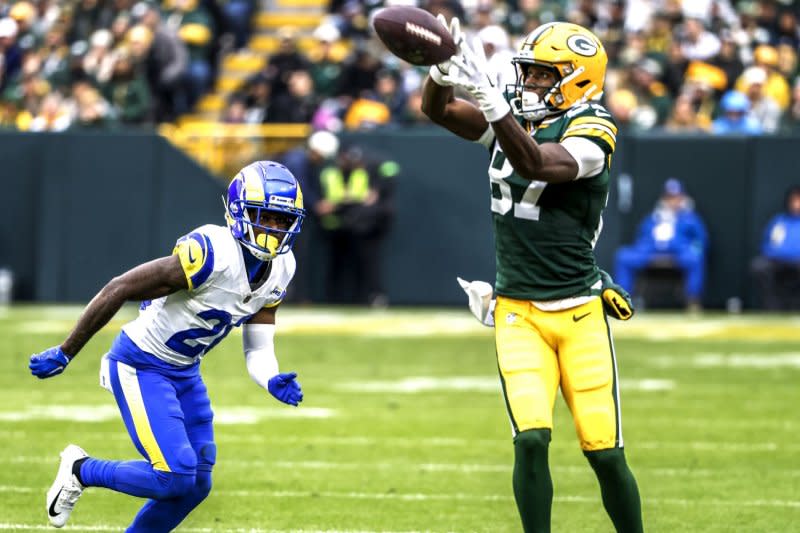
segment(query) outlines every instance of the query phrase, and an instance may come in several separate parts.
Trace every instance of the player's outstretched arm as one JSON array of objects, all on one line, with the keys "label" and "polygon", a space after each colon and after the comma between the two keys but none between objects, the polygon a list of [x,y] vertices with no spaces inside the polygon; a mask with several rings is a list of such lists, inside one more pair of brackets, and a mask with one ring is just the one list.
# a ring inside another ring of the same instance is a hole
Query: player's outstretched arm
[{"label": "player's outstretched arm", "polygon": [[273,397],[282,402],[296,407],[303,399],[303,395],[300,385],[296,380],[296,372],[280,373],[274,347],[275,318],[278,305],[258,311],[243,327],[243,346],[248,372],[253,380],[268,391]]},{"label": "player's outstretched arm", "polygon": [[89,303],[72,331],[63,343],[31,357],[29,367],[34,375],[41,378],[50,377],[61,373],[74,356],[76,356],[94,334],[102,328],[116,313],[125,302],[131,300],[142,300],[158,298],[189,287],[177,254],[142,264],[115,278],[105,285]]},{"label": "player's outstretched arm", "polygon": [[556,183],[566,182],[575,179],[578,175],[579,168],[577,162],[564,147],[557,143],[549,143],[540,145],[534,141],[529,133],[519,124],[503,94],[487,75],[489,67],[480,40],[476,39],[471,47],[463,38],[458,44],[460,53],[451,57],[448,72],[443,78],[444,82],[464,89],[476,98],[479,105],[476,109],[484,118],[483,124],[491,124],[496,139],[517,174],[526,179]]},{"label": "player's outstretched arm", "polygon": [[[452,61],[448,60],[440,64],[431,66],[428,76],[424,82],[423,87],[421,110],[435,123],[440,125],[459,136],[472,141],[478,140],[488,128],[488,122],[484,120],[482,113],[470,102],[455,98],[452,85],[446,78],[452,65]],[[436,18],[450,34],[456,47],[465,39],[460,27],[460,20],[456,17],[451,18],[449,23],[443,15],[439,14]]]},{"label": "player's outstretched arm", "polygon": [[476,141],[482,136],[488,127],[488,123],[479,109],[469,102],[455,97],[452,87],[439,85],[430,76],[425,79],[423,86],[421,110],[435,123],[447,129],[458,136],[471,141]]},{"label": "player's outstretched arm", "polygon": [[510,112],[498,121],[492,123],[496,138],[508,160],[518,175],[526,179],[556,183],[561,183],[571,181],[577,177],[579,169],[577,162],[569,152],[559,143],[538,144],[518,123]]}]

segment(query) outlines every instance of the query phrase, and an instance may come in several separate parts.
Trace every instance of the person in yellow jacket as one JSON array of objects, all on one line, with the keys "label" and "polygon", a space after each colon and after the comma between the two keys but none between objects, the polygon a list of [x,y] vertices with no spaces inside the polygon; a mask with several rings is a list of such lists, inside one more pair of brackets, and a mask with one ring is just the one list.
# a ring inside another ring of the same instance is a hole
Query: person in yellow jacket
[{"label": "person in yellow jacket", "polygon": [[392,197],[396,178],[400,171],[399,165],[394,160],[377,160],[366,155],[361,147],[351,146],[341,152],[336,162],[322,168],[319,177],[319,200],[312,206],[328,245],[326,284],[327,297],[332,303],[365,304],[380,307],[386,305],[387,301],[381,277],[382,244],[388,232],[393,214]]}]

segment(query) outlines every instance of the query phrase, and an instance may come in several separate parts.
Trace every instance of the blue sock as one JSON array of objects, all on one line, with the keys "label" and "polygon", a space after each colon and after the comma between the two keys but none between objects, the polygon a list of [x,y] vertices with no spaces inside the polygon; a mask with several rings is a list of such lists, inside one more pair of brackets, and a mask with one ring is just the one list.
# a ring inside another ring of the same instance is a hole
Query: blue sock
[{"label": "blue sock", "polygon": [[195,473],[179,474],[154,470],[149,462],[143,461],[112,461],[89,458],[80,466],[80,473],[79,478],[85,486],[96,486],[103,487],[134,496],[159,500],[178,497],[189,492],[195,484]]}]

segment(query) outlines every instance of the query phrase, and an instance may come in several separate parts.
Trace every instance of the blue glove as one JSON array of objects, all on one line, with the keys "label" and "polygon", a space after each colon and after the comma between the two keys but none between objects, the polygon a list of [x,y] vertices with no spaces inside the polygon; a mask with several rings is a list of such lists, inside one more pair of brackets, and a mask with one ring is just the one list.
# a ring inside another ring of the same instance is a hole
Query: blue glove
[{"label": "blue glove", "polygon": [[29,368],[34,376],[43,379],[51,377],[62,373],[71,360],[62,350],[60,346],[54,346],[38,354],[35,354],[30,357]]},{"label": "blue glove", "polygon": [[280,373],[273,377],[268,382],[268,390],[275,398],[284,403],[295,406],[303,400],[303,394],[300,386],[295,379],[298,373],[291,372],[289,373]]}]

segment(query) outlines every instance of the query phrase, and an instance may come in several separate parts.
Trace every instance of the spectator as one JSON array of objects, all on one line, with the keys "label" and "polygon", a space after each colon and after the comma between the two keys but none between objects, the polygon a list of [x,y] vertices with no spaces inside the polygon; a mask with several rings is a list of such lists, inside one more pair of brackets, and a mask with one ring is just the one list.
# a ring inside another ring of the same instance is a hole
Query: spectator
[{"label": "spectator", "polygon": [[706,61],[717,55],[721,48],[721,44],[719,38],[705,28],[703,20],[696,18],[687,18],[680,36],[681,49],[685,58],[692,60]]},{"label": "spectator", "polygon": [[[325,166],[334,162],[338,154],[340,145],[338,137],[330,132],[322,130],[313,133],[309,138],[305,146],[298,147],[289,151],[281,158],[282,162],[298,180],[301,189],[304,193],[304,204],[310,208],[318,204],[319,200],[319,187],[321,171]],[[312,291],[309,267],[312,263],[310,255],[312,240],[316,229],[311,220],[307,219],[304,228],[304,234],[296,241],[293,251],[297,260],[297,267],[292,290],[287,297],[290,301],[305,303],[311,302],[312,297]]]},{"label": "spectator", "polygon": [[105,29],[101,29],[92,33],[89,43],[89,49],[82,58],[80,67],[83,72],[91,77],[95,83],[102,84],[109,81],[113,72],[115,57],[111,50],[113,43],[113,36],[109,30]]},{"label": "spectator", "polygon": [[387,303],[381,275],[382,263],[381,248],[393,215],[393,198],[394,180],[399,172],[399,165],[392,160],[374,161],[367,158],[360,147],[352,146],[339,154],[338,161],[322,169],[317,185],[319,200],[312,207],[319,220],[327,242],[328,256],[326,283],[329,301],[334,303],[367,304],[374,307],[384,307]]},{"label": "spectator", "polygon": [[484,52],[488,62],[489,70],[487,74],[492,80],[495,85],[499,87],[504,87],[508,84],[513,84],[516,80],[516,70],[512,63],[514,52],[511,48],[510,43],[510,39],[508,33],[499,25],[492,24],[484,27],[478,31],[477,36],[483,44]]},{"label": "spectator", "polygon": [[800,186],[793,186],[787,192],[785,200],[785,211],[774,216],[766,226],[759,256],[754,259],[751,265],[751,270],[757,283],[762,304],[766,310],[800,310],[800,298],[797,293],[800,289]]},{"label": "spectator", "polygon": [[637,99],[637,106],[634,112],[634,120],[640,129],[649,129],[654,126],[664,124],[670,113],[672,106],[672,100],[665,85],[659,81],[663,73],[662,66],[653,58],[643,58],[633,66],[630,72],[630,88]]},{"label": "spectator", "polygon": [[246,101],[244,97],[238,94],[233,94],[228,100],[222,114],[221,119],[222,122],[228,124],[242,124],[246,123],[246,118],[247,112]]},{"label": "spectator", "polygon": [[309,58],[311,62],[310,70],[317,93],[323,99],[335,96],[340,83],[340,79],[342,71],[342,60],[335,55],[334,47],[340,36],[338,29],[332,24],[323,24],[314,30],[313,35],[318,40],[318,45]]},{"label": "spectator", "polygon": [[750,116],[756,119],[764,133],[775,133],[778,129],[781,116],[781,110],[777,103],[764,93],[764,87],[767,80],[767,72],[761,67],[754,66],[747,69],[743,75],[745,82],[746,95],[750,103]]},{"label": "spectator", "polygon": [[763,131],[761,126],[756,119],[749,114],[750,110],[750,103],[746,95],[736,91],[728,91],[723,97],[720,103],[722,115],[712,122],[712,132],[716,134],[733,134],[760,135]]},{"label": "spectator", "polygon": [[185,76],[188,101],[188,106],[190,109],[211,86],[213,73],[211,52],[214,46],[215,27],[212,16],[204,6],[198,4],[198,0],[173,0],[174,9],[169,15],[166,20],[167,27],[177,32],[177,35],[187,48],[189,60]]},{"label": "spectator", "polygon": [[304,55],[300,53],[297,47],[297,32],[291,28],[286,27],[279,29],[278,34],[280,41],[278,51],[270,57],[268,63],[263,72],[266,78],[272,80],[272,95],[274,99],[285,94],[288,90],[289,79],[295,71],[308,71],[310,67],[309,62]]},{"label": "spectator", "polygon": [[670,116],[665,125],[665,130],[671,133],[697,133],[707,131],[707,128],[702,122],[693,106],[691,98],[687,95],[681,95],[676,100]]},{"label": "spectator", "polygon": [[143,74],[139,73],[135,68],[131,56],[127,50],[122,48],[117,50],[113,73],[109,82],[103,86],[103,95],[112,107],[113,116],[121,123],[130,125],[141,124],[150,120],[151,114],[151,96],[149,88]]},{"label": "spectator", "polygon": [[363,91],[362,96],[353,101],[346,113],[344,119],[344,127],[349,130],[356,130],[371,129],[375,127],[388,124],[392,117],[391,111],[387,105],[377,99],[376,95],[369,91]]},{"label": "spectator", "polygon": [[311,121],[318,104],[314,89],[313,80],[307,70],[296,70],[291,73],[288,79],[287,92],[272,96],[273,105],[270,106],[265,116],[265,122],[276,123],[307,123]]},{"label": "spectator", "polygon": [[18,30],[17,41],[23,50],[30,50],[34,49],[39,45],[41,40],[34,30],[34,25],[38,15],[36,9],[33,4],[24,0],[15,3],[8,12],[8,16],[16,21],[18,26]]},{"label": "spectator", "polygon": [[76,115],[75,119],[71,124],[71,129],[108,129],[116,125],[109,104],[104,100],[100,94],[91,84],[88,80],[80,79],[73,82],[72,94],[76,107]]},{"label": "spectator", "polygon": [[394,123],[398,123],[401,119],[405,109],[407,100],[407,96],[400,81],[400,76],[398,72],[392,70],[384,69],[377,73],[375,89],[374,91],[375,99],[384,104],[390,110],[390,122]]},{"label": "spectator", "polygon": [[382,63],[362,44],[346,62],[340,80],[339,94],[354,99],[359,97],[363,91],[371,91],[374,87],[378,71],[382,68]]},{"label": "spectator", "polygon": [[0,91],[5,89],[10,80],[12,80],[20,70],[22,65],[22,52],[16,41],[18,28],[16,22],[12,19],[8,17],[0,19]]},{"label": "spectator", "polygon": [[616,253],[615,266],[615,280],[628,291],[634,294],[635,277],[645,268],[652,265],[665,266],[680,269],[685,279],[684,289],[688,309],[694,310],[699,309],[704,286],[705,255],[708,243],[706,227],[699,215],[695,212],[693,200],[685,193],[682,183],[673,177],[665,182],[663,193],[653,212],[644,219],[639,226],[637,236],[633,245],[621,247]]},{"label": "spectator", "polygon": [[251,32],[251,21],[255,8],[256,1],[250,0],[226,0],[221,2],[221,11],[224,24],[224,31],[232,34],[234,38],[233,42],[235,49],[240,50],[246,46]]},{"label": "spectator", "polygon": [[101,2],[97,0],[79,0],[75,5],[70,27],[68,34],[68,40],[72,42],[80,40],[88,41],[93,32],[98,29],[110,27],[113,21],[114,15],[113,10],[108,2]]},{"label": "spectator", "polygon": [[[755,49],[754,56],[755,65],[764,68],[767,73],[767,78],[764,89],[765,94],[771,98],[780,106],[781,110],[785,110],[788,106],[790,99],[790,89],[787,81],[778,69],[778,53],[775,47],[764,45],[760,45]],[[742,92],[746,92],[746,87],[747,81],[743,74],[737,81],[735,86],[737,91]]]},{"label": "spectator", "polygon": [[709,63],[719,68],[725,73],[727,80],[724,89],[729,90],[733,88],[735,81],[743,72],[744,66],[739,53],[739,49],[731,31],[726,31],[721,34],[721,46],[720,51]]},{"label": "spectator", "polygon": [[28,130],[33,132],[48,131],[64,131],[70,126],[71,118],[67,109],[62,104],[63,97],[57,92],[51,92],[44,97],[40,106],[39,112],[33,118]]},{"label": "spectator", "polygon": [[257,74],[246,82],[243,92],[246,110],[245,117],[245,122],[253,124],[259,124],[264,122],[269,110],[271,104],[272,84],[263,74]]},{"label": "spectator", "polygon": [[[147,39],[145,32],[141,32],[142,43],[138,45],[142,51],[137,53],[137,43],[131,42],[134,55],[145,58],[146,75],[154,100],[154,117],[157,123],[176,120],[177,116],[188,111],[188,98],[185,85],[185,76],[188,66],[188,52],[186,46],[178,37],[176,32],[167,28],[162,22],[161,14],[157,7],[150,5],[142,15],[141,24],[148,29],[151,39]],[[130,33],[129,40],[133,41],[134,32]]]},{"label": "spectator", "polygon": [[782,130],[787,133],[800,133],[800,76],[798,76],[796,80],[793,88],[791,104],[787,112],[782,118]]}]

